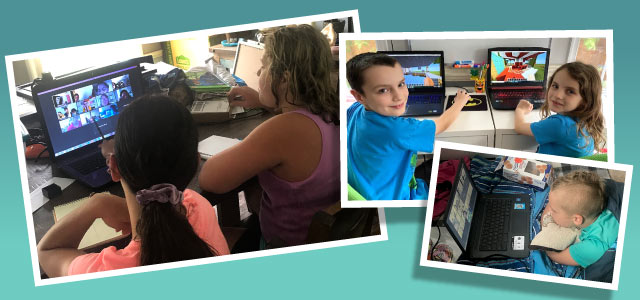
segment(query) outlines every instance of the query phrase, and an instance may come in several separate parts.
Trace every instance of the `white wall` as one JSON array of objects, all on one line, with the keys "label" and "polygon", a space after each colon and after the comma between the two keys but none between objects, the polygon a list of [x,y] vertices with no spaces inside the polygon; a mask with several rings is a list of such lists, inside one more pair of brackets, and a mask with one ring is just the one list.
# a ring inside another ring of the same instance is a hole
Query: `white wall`
[{"label": "white wall", "polygon": [[495,47],[543,47],[550,48],[550,64],[565,64],[568,60],[568,56],[571,43],[571,38],[526,38],[522,39],[445,39],[419,40],[387,41],[377,41],[378,50],[440,50],[444,51],[445,57],[445,63],[452,64],[455,60],[472,59],[475,63],[487,62],[487,49]]}]

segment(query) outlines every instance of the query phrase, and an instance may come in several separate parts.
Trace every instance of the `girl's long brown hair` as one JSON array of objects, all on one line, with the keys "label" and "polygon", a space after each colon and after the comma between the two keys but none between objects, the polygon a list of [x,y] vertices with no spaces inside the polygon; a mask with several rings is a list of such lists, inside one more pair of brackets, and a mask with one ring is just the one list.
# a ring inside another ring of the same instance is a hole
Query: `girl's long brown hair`
[{"label": "girl's long brown hair", "polygon": [[576,119],[577,123],[577,129],[579,136],[586,137],[584,130],[593,138],[595,150],[599,150],[606,145],[606,140],[604,136],[604,118],[602,112],[602,99],[601,101],[602,86],[599,74],[596,68],[590,65],[579,62],[574,62],[561,65],[550,78],[547,90],[547,99],[541,108],[541,115],[543,119],[549,117],[551,114],[548,102],[548,94],[555,77],[558,72],[562,70],[566,70],[569,76],[578,82],[580,88],[579,92],[582,100],[579,106],[573,111],[566,114]]},{"label": "girl's long brown hair", "polygon": [[[331,81],[331,73],[334,63],[328,41],[319,31],[309,25],[296,25],[298,26],[285,27],[270,31],[265,36],[265,59],[269,63],[268,70],[271,80],[271,89],[276,99],[276,105],[280,104],[279,88],[284,82],[288,90],[284,100],[292,104],[305,107],[314,114],[322,116],[324,121],[339,125],[338,111],[339,105],[335,82]],[[292,95],[293,99],[287,99],[287,95]]]}]

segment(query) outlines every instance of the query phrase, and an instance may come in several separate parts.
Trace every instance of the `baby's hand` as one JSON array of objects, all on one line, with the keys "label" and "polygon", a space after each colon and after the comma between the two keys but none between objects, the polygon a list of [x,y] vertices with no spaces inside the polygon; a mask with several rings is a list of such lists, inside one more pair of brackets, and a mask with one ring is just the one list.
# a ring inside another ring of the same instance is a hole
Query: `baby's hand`
[{"label": "baby's hand", "polygon": [[533,110],[533,104],[532,104],[528,101],[523,99],[522,101],[521,99],[516,108],[516,112],[527,114]]},{"label": "baby's hand", "polygon": [[464,107],[470,98],[466,90],[458,90],[458,91],[454,99],[454,102],[455,104],[462,103],[458,105],[460,105]]}]

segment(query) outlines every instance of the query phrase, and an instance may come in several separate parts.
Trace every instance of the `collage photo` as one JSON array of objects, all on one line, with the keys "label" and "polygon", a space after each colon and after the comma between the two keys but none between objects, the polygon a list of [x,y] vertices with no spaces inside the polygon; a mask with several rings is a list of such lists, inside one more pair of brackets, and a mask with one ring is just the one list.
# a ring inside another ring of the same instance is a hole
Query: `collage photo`
[{"label": "collage photo", "polygon": [[[214,26],[157,24],[157,30],[56,44],[48,49],[43,40],[5,54],[8,91],[1,91],[11,102],[11,128],[0,130],[16,136],[8,152],[13,173],[2,173],[13,182],[4,205],[6,242],[0,248],[10,271],[1,275],[10,294],[71,299],[85,297],[112,298],[115,290],[136,298],[196,298],[206,294],[228,298],[429,298],[625,300],[640,292],[632,277],[640,262],[633,252],[640,245],[635,233],[637,208],[632,199],[640,189],[633,188],[635,127],[625,74],[636,73],[625,48],[630,31],[617,20],[610,25],[521,26],[463,21],[460,25],[412,27],[409,14],[393,27],[380,7],[373,23],[367,10],[349,10],[274,19],[256,16],[254,23],[221,18]],[[444,24],[444,17],[430,11],[428,24]]]}]

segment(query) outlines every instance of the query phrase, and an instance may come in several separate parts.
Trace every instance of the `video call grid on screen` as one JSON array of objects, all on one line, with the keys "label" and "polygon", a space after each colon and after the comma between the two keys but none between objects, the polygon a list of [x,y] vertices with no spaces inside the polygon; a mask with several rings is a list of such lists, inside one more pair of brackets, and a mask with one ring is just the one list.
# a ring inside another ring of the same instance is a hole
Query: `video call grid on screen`
[{"label": "video call grid on screen", "polygon": [[545,51],[491,51],[490,73],[492,84],[499,83],[517,83],[521,82],[536,83],[541,83],[545,81],[546,64],[548,53]]},{"label": "video call grid on screen", "polygon": [[[115,122],[110,122],[108,119],[118,114],[120,109],[135,97],[131,83],[130,74],[137,66],[132,66],[123,69],[94,77],[53,89],[38,93],[39,99],[47,99],[51,101],[41,101],[45,119],[55,156],[61,155],[101,139],[95,126],[86,126],[98,121],[101,127],[107,127],[103,131],[106,137],[112,135],[115,130]],[[106,124],[100,124],[99,120],[106,120]],[[58,126],[51,126],[57,123]]]},{"label": "video call grid on screen", "polygon": [[453,234],[456,235],[457,240],[466,248],[469,239],[471,223],[476,202],[477,192],[473,187],[470,181],[471,177],[463,166],[460,170],[460,175],[457,181],[457,185],[453,202],[450,207],[450,210],[447,221],[449,228],[453,229]]},{"label": "video call grid on screen", "polygon": [[441,55],[437,54],[388,54],[398,61],[402,67],[406,85],[409,88],[436,87],[443,87],[443,79],[441,71],[441,67],[443,59]]}]

